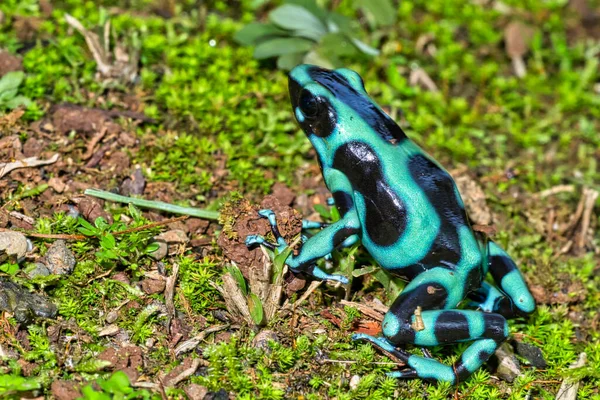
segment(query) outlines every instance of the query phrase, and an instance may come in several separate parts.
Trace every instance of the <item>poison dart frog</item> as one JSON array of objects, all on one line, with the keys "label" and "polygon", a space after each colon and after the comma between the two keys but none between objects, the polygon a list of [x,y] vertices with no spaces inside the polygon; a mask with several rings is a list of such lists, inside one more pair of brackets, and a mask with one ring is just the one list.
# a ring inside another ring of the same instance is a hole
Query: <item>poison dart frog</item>
[{"label": "poison dart frog", "polygon": [[[403,369],[389,373],[391,377],[420,379],[455,383],[464,380],[488,359],[509,334],[507,318],[528,315],[534,311],[535,302],[518,268],[508,254],[498,245],[472,229],[462,199],[452,178],[433,158],[407,137],[406,133],[367,95],[361,76],[349,69],[330,70],[310,65],[299,65],[289,73],[289,92],[295,117],[315,149],[325,182],[333,197],[341,219],[329,225],[306,222],[305,228],[321,227],[318,233],[306,240],[297,254],[288,256],[286,263],[293,272],[306,274],[319,279],[348,283],[346,276],[327,274],[314,263],[337,248],[349,246],[359,241],[381,267],[391,274],[405,278],[409,283],[395,300],[383,320],[381,337],[355,333],[352,339],[366,341],[405,364]],[[471,343],[452,366],[435,360],[424,347],[461,342]],[[258,214],[268,219],[277,243],[271,243],[257,235],[247,236],[247,246],[261,245],[282,250],[288,246],[277,230],[275,214],[270,210],[261,210]],[[411,354],[401,347],[411,345],[423,348],[423,355]],[[462,300],[468,300],[473,309],[458,308]],[[489,271],[496,285],[483,281]]]}]

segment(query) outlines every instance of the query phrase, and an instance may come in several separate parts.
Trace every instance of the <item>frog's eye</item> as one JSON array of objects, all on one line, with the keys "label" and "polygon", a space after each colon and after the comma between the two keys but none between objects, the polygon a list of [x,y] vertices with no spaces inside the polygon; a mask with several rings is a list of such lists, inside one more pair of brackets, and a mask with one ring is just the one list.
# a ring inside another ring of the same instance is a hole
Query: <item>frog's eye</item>
[{"label": "frog's eye", "polygon": [[308,90],[304,89],[301,93],[299,101],[299,105],[300,109],[304,116],[309,118],[314,117],[318,114],[319,108],[319,103],[316,97]]}]

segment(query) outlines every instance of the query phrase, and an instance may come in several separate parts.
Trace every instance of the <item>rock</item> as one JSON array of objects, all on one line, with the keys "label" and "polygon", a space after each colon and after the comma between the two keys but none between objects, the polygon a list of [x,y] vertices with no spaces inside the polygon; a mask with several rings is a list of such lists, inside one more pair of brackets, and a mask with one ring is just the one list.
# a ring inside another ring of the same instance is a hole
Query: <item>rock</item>
[{"label": "rock", "polygon": [[56,400],[73,400],[81,398],[81,394],[77,387],[79,386],[75,381],[59,380],[54,380],[51,385],[51,392],[53,396]]},{"label": "rock", "polygon": [[266,352],[268,355],[272,350],[269,345],[269,342],[272,341],[279,343],[280,342],[277,333],[273,331],[264,329],[260,331],[255,337],[252,341],[252,346],[256,348],[260,349]]},{"label": "rock", "polygon": [[22,233],[13,231],[4,231],[0,233],[0,262],[3,262],[9,259],[15,262],[23,258],[27,251],[28,246],[26,237]]},{"label": "rock", "polygon": [[360,376],[356,375],[353,375],[351,379],[350,378],[349,386],[351,390],[356,390],[360,382]]},{"label": "rock", "polygon": [[[189,240],[187,234],[182,230],[178,229],[174,229],[160,234],[155,237],[155,239],[158,243],[163,242],[167,244],[168,248],[168,254],[175,254],[179,252],[182,245],[188,244]],[[155,253],[161,250],[159,248]],[[158,257],[154,259],[159,259]]]},{"label": "rock", "polygon": [[301,290],[306,286],[306,280],[292,274],[288,274],[288,275],[285,279],[286,283],[285,286],[285,290],[288,297],[290,297],[292,294]]},{"label": "rock", "polygon": [[150,257],[157,261],[161,260],[167,256],[168,251],[168,247],[167,243],[163,240],[158,238],[158,236],[154,238],[154,243],[158,244],[158,248],[156,251],[149,253]]},{"label": "rock", "polygon": [[93,224],[95,220],[99,217],[103,217],[106,222],[112,223],[112,216],[105,212],[102,205],[98,199],[89,197],[84,197],[77,203],[80,213],[82,214],[83,218]]},{"label": "rock", "polygon": [[61,275],[65,275],[69,274],[73,271],[76,261],[74,256],[70,249],[68,249],[64,240],[58,240],[53,244],[52,244],[45,255],[46,265],[52,274]]},{"label": "rock", "polygon": [[272,195],[276,197],[279,201],[279,203],[286,206],[290,206],[293,202],[296,196],[294,192],[283,183],[278,182],[273,185],[272,190]]},{"label": "rock", "polygon": [[191,400],[203,400],[208,392],[207,388],[201,385],[197,384],[190,384],[184,388],[184,391],[189,398]]},{"label": "rock", "polygon": [[38,262],[34,264],[32,269],[27,272],[27,274],[30,278],[34,278],[38,276],[46,276],[50,275],[50,271],[46,265],[40,262]]},{"label": "rock", "polygon": [[54,318],[57,313],[57,307],[42,296],[28,292],[27,290],[12,282],[0,279],[0,311],[6,311],[13,314],[18,323],[30,323],[35,317],[50,318]]},{"label": "rock", "polygon": [[183,230],[176,229],[174,230],[170,230],[166,232],[159,234],[156,238],[164,241],[168,244],[179,244],[188,243],[189,239],[186,234]]},{"label": "rock", "polygon": [[48,183],[49,187],[53,189],[55,192],[59,193],[63,193],[66,187],[66,185],[61,179],[54,177],[49,179]]},{"label": "rock", "polygon": [[547,368],[547,363],[543,356],[542,350],[533,345],[524,342],[514,341],[513,344],[518,355],[526,359],[533,366],[537,368]]},{"label": "rock", "polygon": [[141,169],[137,168],[131,176],[125,179],[122,183],[120,187],[120,193],[125,196],[138,195],[144,194],[143,193],[146,185],[146,181]]},{"label": "rock", "polygon": [[98,332],[99,337],[108,336],[113,336],[117,334],[118,333],[120,329],[117,325],[113,324],[105,326],[99,333]]},{"label": "rock", "polygon": [[151,295],[152,294],[161,293],[164,291],[166,284],[165,280],[155,279],[144,279],[141,283],[142,290],[147,294]]},{"label": "rock", "polygon": [[227,392],[223,389],[218,390],[220,391],[214,392],[210,392],[205,395],[204,400],[229,400],[229,396]]},{"label": "rock", "polygon": [[44,146],[42,142],[41,142],[37,139],[33,137],[29,137],[23,146],[23,155],[26,157],[35,157],[39,156],[44,149]]},{"label": "rock", "polygon": [[520,365],[517,359],[514,354],[512,347],[509,343],[504,342],[496,351],[494,355],[497,360],[498,365],[497,366],[496,375],[504,380],[512,383],[515,379],[515,378],[521,374]]}]

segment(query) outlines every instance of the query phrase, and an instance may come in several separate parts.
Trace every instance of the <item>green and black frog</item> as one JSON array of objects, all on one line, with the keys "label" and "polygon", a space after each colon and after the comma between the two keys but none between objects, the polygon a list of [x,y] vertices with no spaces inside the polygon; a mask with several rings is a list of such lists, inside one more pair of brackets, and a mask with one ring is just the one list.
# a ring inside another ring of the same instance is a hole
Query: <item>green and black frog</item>
[{"label": "green and black frog", "polygon": [[[309,65],[300,65],[289,73],[289,89],[294,115],[316,150],[324,179],[341,217],[337,222],[327,225],[303,244],[298,254],[289,256],[285,262],[293,272],[308,274],[316,278],[348,283],[346,276],[328,274],[314,264],[337,248],[351,245],[359,241],[384,270],[410,281],[384,317],[381,338],[356,333],[352,339],[368,341],[406,364],[404,369],[389,373],[393,377],[455,382],[464,380],[488,359],[509,334],[506,318],[525,316],[534,311],[535,303],[517,266],[504,250],[472,229],[462,200],[452,176],[430,156],[406,136],[403,131],[366,93],[362,79],[356,72],[348,69],[329,70]],[[425,349],[422,356],[409,353],[401,347],[408,344],[423,347],[460,342],[472,342],[452,366],[434,360]],[[258,244],[281,250],[288,246],[279,234],[274,213],[268,209],[259,213],[270,221],[277,243],[270,243],[260,236],[250,235],[245,242],[250,246]],[[458,306],[467,298],[476,309],[463,309]],[[496,285],[483,281],[489,271]],[[307,223],[305,227],[320,227],[314,223]]]}]

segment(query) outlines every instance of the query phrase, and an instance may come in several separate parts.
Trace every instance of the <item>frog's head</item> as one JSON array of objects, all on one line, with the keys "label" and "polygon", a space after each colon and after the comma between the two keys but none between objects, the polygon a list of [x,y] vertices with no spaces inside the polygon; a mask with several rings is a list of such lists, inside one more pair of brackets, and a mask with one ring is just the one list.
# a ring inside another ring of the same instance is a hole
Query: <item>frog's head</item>
[{"label": "frog's head", "polygon": [[293,111],[298,122],[313,144],[320,141],[329,142],[332,136],[336,136],[336,141],[346,142],[351,140],[360,139],[368,140],[374,135],[393,143],[404,139],[405,135],[399,126],[374,103],[365,90],[362,79],[356,72],[349,69],[342,69],[330,70],[307,64],[295,67],[289,74],[289,89]]}]

